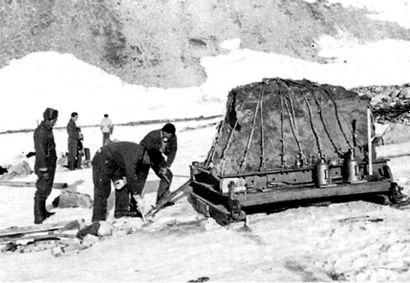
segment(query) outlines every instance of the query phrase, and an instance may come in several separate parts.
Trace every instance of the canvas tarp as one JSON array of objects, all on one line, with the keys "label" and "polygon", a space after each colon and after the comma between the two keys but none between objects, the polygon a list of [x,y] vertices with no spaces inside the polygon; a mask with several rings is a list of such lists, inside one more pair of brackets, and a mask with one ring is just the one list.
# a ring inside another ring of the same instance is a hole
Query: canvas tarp
[{"label": "canvas tarp", "polygon": [[294,81],[275,78],[238,87],[229,92],[225,117],[219,126],[213,145],[207,157],[206,164],[216,169],[219,175],[224,175],[284,168],[288,168],[297,165],[309,165],[323,158],[327,161],[340,160],[349,149],[354,149],[357,158],[363,158],[363,149],[367,142],[367,109],[369,105],[369,98],[347,90],[340,86],[322,85],[306,80]]}]

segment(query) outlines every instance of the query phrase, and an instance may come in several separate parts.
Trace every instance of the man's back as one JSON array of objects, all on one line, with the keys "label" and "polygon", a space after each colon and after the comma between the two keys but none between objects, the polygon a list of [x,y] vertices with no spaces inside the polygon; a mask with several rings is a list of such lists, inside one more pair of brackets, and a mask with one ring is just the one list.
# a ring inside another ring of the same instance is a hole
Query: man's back
[{"label": "man's back", "polygon": [[54,164],[57,159],[56,151],[56,147],[52,130],[53,129],[47,126],[42,122],[36,129],[34,132],[34,146],[36,154],[35,167],[35,172],[40,168],[46,168]]},{"label": "man's back", "polygon": [[70,119],[67,125],[67,132],[70,140],[71,139],[78,139],[77,127],[75,121],[72,119]]},{"label": "man's back", "polygon": [[100,124],[101,131],[105,133],[110,133],[111,131],[112,125],[112,121],[108,118],[104,117],[106,118],[103,118]]},{"label": "man's back", "polygon": [[[140,145],[136,143],[132,142],[123,141],[121,142],[115,142],[104,146],[98,151],[96,155],[93,159],[93,165],[98,164],[111,168],[119,168],[123,170],[127,179],[128,186],[130,191],[134,193],[141,193],[140,187],[137,187],[137,182],[136,175],[140,165],[143,161],[144,155],[144,148]],[[100,158],[99,153],[100,153],[108,157],[108,161]],[[104,161],[104,163],[100,162]]]},{"label": "man's back", "polygon": [[167,157],[166,163],[167,167],[170,167],[174,160],[176,155],[177,149],[177,139],[176,135],[174,135],[165,142],[163,140],[161,136],[161,131],[159,128],[158,130],[154,130],[150,132],[141,140],[140,144],[146,148],[147,150],[156,149],[165,154]]}]

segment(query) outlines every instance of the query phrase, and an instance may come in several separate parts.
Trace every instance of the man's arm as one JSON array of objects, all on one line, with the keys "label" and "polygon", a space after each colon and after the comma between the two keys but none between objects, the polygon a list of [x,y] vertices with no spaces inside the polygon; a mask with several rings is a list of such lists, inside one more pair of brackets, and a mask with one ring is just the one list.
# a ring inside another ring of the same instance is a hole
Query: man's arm
[{"label": "man's arm", "polygon": [[170,140],[169,151],[167,154],[166,166],[169,168],[172,164],[176,156],[177,148],[177,137],[175,136],[174,138]]},{"label": "man's arm", "polygon": [[161,141],[160,132],[159,130],[155,130],[150,132],[140,141],[140,145],[144,146],[147,150],[153,149],[154,148],[160,150],[161,148]]}]

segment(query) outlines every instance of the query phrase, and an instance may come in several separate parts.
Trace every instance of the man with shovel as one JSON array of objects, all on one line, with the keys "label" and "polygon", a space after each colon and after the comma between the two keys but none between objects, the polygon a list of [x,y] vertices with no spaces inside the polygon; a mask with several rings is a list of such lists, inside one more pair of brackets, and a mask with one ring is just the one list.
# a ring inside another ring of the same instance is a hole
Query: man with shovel
[{"label": "man with shovel", "polygon": [[[145,185],[146,180],[150,167],[160,179],[156,202],[158,204],[159,201],[170,193],[169,189],[172,181],[173,175],[170,168],[175,158],[177,150],[177,144],[176,129],[174,125],[170,123],[167,123],[160,129],[149,132],[141,141],[140,144],[144,147],[146,152],[148,152],[152,162],[148,165],[143,165],[139,171],[137,178],[138,187],[142,190]],[[168,201],[167,206],[175,204]],[[163,155],[167,156],[165,161],[165,159]]]},{"label": "man with shovel", "polygon": [[[111,191],[111,181],[115,181],[116,192],[115,213],[116,218],[124,216],[139,216],[136,212],[129,211],[128,207],[129,201],[129,191],[142,216],[144,214],[143,207],[143,202],[141,196],[142,189],[138,186],[136,176],[139,172],[142,166],[150,166],[150,159],[143,146],[136,143],[123,141],[119,142],[111,143],[100,148],[96,153],[92,161],[93,169],[94,195],[92,222],[105,220],[107,213],[107,200]],[[122,176],[125,176],[126,184],[126,189],[118,182]]]}]

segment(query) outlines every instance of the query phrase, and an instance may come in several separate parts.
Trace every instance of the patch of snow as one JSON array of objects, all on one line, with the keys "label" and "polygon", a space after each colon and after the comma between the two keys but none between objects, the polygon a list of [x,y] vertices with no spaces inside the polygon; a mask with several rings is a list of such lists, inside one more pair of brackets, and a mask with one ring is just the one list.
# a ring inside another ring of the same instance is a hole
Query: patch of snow
[{"label": "patch of snow", "polygon": [[227,40],[223,41],[220,45],[220,47],[228,50],[232,50],[239,49],[240,47],[240,39],[238,38],[234,38],[236,39]]},{"label": "patch of snow", "polygon": [[346,7],[353,7],[357,8],[368,9],[369,11],[368,17],[377,20],[394,22],[397,23],[405,28],[410,28],[410,1],[406,0],[396,0],[392,1],[380,0],[326,0],[330,3],[339,3]]}]

